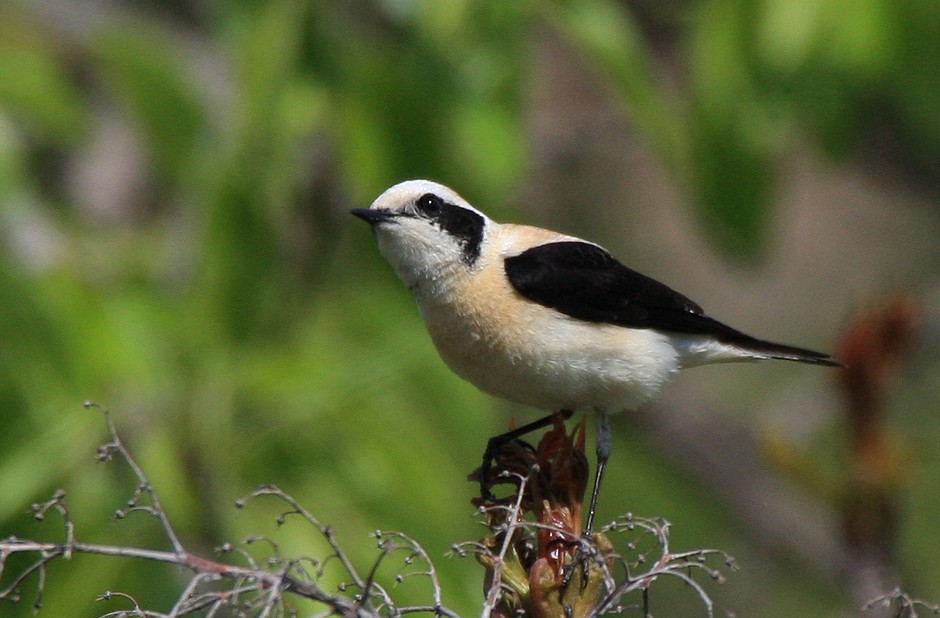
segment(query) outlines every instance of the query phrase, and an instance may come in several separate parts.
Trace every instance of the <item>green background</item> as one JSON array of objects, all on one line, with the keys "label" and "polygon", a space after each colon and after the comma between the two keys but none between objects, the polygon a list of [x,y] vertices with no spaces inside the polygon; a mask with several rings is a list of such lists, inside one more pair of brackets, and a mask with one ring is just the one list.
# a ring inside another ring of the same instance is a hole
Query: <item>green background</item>
[{"label": "green background", "polygon": [[[922,307],[918,334],[888,392],[889,423],[898,448],[900,526],[896,546],[897,583],[916,596],[940,602],[940,439],[936,302],[940,297],[940,9],[935,0],[518,1],[46,2],[6,0],[0,11],[0,537],[62,538],[56,517],[33,523],[27,508],[64,487],[80,541],[167,547],[158,527],[143,515],[113,522],[136,483],[122,465],[95,463],[95,448],[107,438],[103,421],[83,400],[104,405],[152,480],[187,547],[209,556],[215,546],[257,534],[274,537],[286,555],[323,554],[316,532],[296,521],[277,531],[278,505],[268,500],[236,513],[234,501],[261,483],[278,484],[334,529],[350,555],[365,571],[375,556],[372,529],[400,529],[422,543],[442,573],[445,604],[465,616],[479,612],[483,570],[472,560],[444,556],[453,543],[483,536],[469,502],[476,488],[466,481],[488,437],[535,412],[491,399],[449,374],[427,339],[411,298],[378,254],[366,226],[347,215],[399,180],[422,176],[447,183],[494,218],[553,227],[600,241],[629,264],[698,299],[715,316],[761,336],[828,350],[854,314],[888,293],[912,293]],[[848,469],[839,398],[829,373],[806,366],[709,367],[684,375],[646,412],[615,417],[615,448],[599,519],[627,511],[671,520],[674,550],[716,546],[736,555],[740,569],[723,585],[707,585],[719,608],[743,616],[853,616],[859,606],[841,569],[837,498]],[[186,576],[166,566],[79,556],[50,566],[41,616],[96,616],[123,606],[93,600],[107,589],[127,592],[148,609],[168,611]],[[655,615],[704,614],[690,590],[665,582],[651,593]],[[799,475],[767,456],[768,442],[797,453]],[[20,605],[0,605],[3,616],[30,616],[35,580],[29,581]],[[403,599],[429,600],[426,588],[402,585]]]}]

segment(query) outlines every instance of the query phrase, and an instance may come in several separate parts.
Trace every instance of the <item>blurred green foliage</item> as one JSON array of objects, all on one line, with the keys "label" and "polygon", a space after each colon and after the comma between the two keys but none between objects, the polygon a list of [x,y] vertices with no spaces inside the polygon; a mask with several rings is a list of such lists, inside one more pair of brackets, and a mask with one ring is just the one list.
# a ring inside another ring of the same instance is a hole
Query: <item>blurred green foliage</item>
[{"label": "blurred green foliage", "polygon": [[[490,400],[447,373],[425,338],[409,297],[377,256],[367,231],[347,220],[347,207],[364,205],[392,182],[416,176],[440,179],[498,211],[527,173],[526,110],[533,36],[548,27],[577,50],[687,192],[719,245],[731,255],[759,254],[774,195],[774,161],[797,133],[808,136],[833,157],[849,157],[875,135],[891,134],[912,177],[940,161],[940,17],[935,0],[708,0],[668,3],[636,13],[626,2],[576,0],[503,2],[452,1],[150,3],[109,1],[84,18],[55,4],[21,1],[0,7],[0,525],[0,535],[54,535],[55,522],[24,523],[26,506],[65,486],[81,539],[102,542],[160,543],[158,530],[144,520],[112,525],[106,518],[132,491],[128,475],[92,462],[104,423],[79,405],[87,398],[106,405],[153,479],[183,537],[198,549],[273,531],[273,513],[235,515],[231,502],[261,482],[277,482],[344,535],[351,554],[365,561],[371,554],[365,532],[377,527],[410,532],[441,562],[447,603],[471,616],[478,606],[479,568],[441,557],[451,543],[479,535],[469,516],[473,485],[463,483],[488,435],[497,431]],[[49,574],[44,615],[94,616],[110,609],[90,601],[105,589],[127,590],[145,604],[167,606],[176,591],[173,570],[82,558],[92,569],[59,564]],[[795,570],[753,603],[793,615],[793,598],[835,608],[843,601]],[[663,76],[649,32],[663,27],[677,37],[688,79],[678,86]],[[675,501],[710,510],[709,499],[670,477],[644,490],[665,492],[651,503]],[[297,553],[311,552],[315,535],[294,528],[283,542]],[[706,527],[703,544],[739,544],[730,531]],[[107,151],[114,141],[111,129],[130,136],[130,147]],[[97,199],[108,186],[120,195],[106,208]],[[10,617],[32,613],[26,603],[0,610]],[[651,468],[634,444],[635,469]],[[87,161],[114,165],[89,171]]]}]

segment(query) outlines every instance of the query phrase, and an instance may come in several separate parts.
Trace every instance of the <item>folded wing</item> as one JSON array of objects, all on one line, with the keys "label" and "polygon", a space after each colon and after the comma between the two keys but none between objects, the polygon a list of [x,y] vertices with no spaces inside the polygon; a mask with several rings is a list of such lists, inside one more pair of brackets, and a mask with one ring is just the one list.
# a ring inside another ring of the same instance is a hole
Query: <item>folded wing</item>
[{"label": "folded wing", "polygon": [[599,246],[579,241],[561,241],[538,246],[505,260],[505,272],[513,288],[527,299],[574,318],[589,322],[606,323],[632,328],[653,329],[687,334],[712,336],[722,342],[736,345],[770,357],[827,365],[838,365],[825,354],[791,346],[759,340],[707,316],[696,303],[661,283],[626,267]]}]

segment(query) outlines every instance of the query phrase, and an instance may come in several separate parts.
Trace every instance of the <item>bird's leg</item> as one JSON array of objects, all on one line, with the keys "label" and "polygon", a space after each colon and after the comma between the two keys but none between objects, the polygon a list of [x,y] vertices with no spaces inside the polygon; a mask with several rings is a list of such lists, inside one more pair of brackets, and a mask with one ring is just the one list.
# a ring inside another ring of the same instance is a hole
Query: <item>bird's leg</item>
[{"label": "bird's leg", "polygon": [[480,470],[480,484],[481,496],[486,500],[493,500],[494,496],[489,489],[490,478],[489,471],[491,464],[496,460],[502,446],[526,434],[551,425],[555,414],[561,414],[566,421],[573,415],[573,410],[560,410],[560,411],[502,434],[493,437],[488,440],[483,456],[482,466]]},{"label": "bird's leg", "polygon": [[612,439],[608,412],[604,410],[597,410],[596,450],[597,467],[585,529],[585,534],[590,536],[593,531],[593,526],[598,498],[603,476],[612,448]]},{"label": "bird's leg", "polygon": [[586,585],[589,573],[588,562],[590,552],[586,551],[583,543],[592,539],[596,508],[603,476],[612,448],[612,438],[610,429],[608,412],[604,410],[597,410],[596,452],[597,464],[595,477],[586,524],[577,551],[570,562],[565,566],[562,587],[567,588],[576,570],[580,565],[582,577],[582,585]]}]

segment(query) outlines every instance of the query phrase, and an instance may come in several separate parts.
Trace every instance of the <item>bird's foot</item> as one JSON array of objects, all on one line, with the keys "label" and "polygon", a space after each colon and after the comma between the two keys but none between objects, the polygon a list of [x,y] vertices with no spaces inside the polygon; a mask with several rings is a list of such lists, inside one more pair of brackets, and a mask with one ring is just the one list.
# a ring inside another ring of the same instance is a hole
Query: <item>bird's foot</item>
[{"label": "bird's foot", "polygon": [[561,585],[564,590],[574,583],[582,589],[588,585],[592,565],[601,565],[602,555],[594,536],[591,532],[586,532],[578,539],[569,542],[576,548],[570,561],[566,563],[562,571],[562,578]]}]

